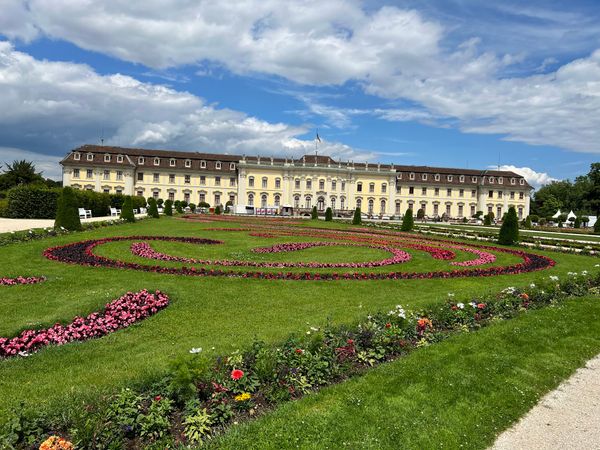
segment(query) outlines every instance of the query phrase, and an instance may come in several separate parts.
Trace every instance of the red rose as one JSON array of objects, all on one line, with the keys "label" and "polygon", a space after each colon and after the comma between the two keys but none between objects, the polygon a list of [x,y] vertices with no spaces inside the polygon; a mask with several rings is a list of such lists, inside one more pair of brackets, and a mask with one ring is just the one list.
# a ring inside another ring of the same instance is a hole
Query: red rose
[{"label": "red rose", "polygon": [[391,323],[386,323],[385,326],[385,328],[389,328],[387,329],[391,328]]},{"label": "red rose", "polygon": [[477,306],[478,309],[484,309],[486,306],[486,304],[484,303],[479,303]]},{"label": "red rose", "polygon": [[234,369],[231,373],[231,378],[236,381],[240,379],[244,376],[244,372],[243,371],[238,369]]},{"label": "red rose", "polygon": [[295,350],[295,353],[298,354],[302,354],[303,352],[303,350],[298,348],[298,349]]},{"label": "red rose", "polygon": [[355,342],[351,339],[348,339],[347,342],[348,345],[353,345],[354,343]]},{"label": "red rose", "polygon": [[161,401],[162,397],[159,395],[158,395],[154,397],[154,401],[157,401],[155,402]]}]

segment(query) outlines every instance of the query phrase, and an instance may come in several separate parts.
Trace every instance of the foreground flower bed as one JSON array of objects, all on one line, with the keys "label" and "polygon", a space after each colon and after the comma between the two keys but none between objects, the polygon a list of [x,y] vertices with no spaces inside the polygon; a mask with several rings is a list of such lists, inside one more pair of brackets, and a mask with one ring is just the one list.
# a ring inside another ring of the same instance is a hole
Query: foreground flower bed
[{"label": "foreground flower bed", "polygon": [[[553,276],[536,285],[532,284],[525,289],[509,287],[495,294],[483,297],[459,299],[445,293],[446,303],[408,312],[400,304],[390,310],[370,315],[354,326],[309,327],[275,346],[256,341],[251,347],[216,358],[209,357],[199,348],[189,349],[189,353],[174,360],[165,376],[148,388],[139,390],[125,389],[100,404],[89,405],[74,412],[70,420],[57,430],[51,417],[35,417],[36,424],[48,434],[39,433],[32,438],[40,443],[50,434],[59,434],[82,448],[138,448],[148,445],[158,448],[174,447],[178,445],[200,445],[202,441],[222,432],[241,420],[248,420],[285,401],[297,399],[321,387],[342,381],[371,367],[403,356],[420,347],[435,344],[456,333],[475,331],[496,321],[510,319],[529,310],[558,304],[569,297],[600,293],[600,273],[592,276],[585,273],[573,274],[563,281]],[[15,411],[16,420],[23,420],[22,411]],[[23,447],[19,441],[13,441],[14,447]]]},{"label": "foreground flower bed", "polygon": [[44,277],[24,277],[20,276],[15,278],[0,278],[0,286],[8,286],[21,285],[34,284],[41,283],[47,279]]},{"label": "foreground flower bed", "polygon": [[46,346],[53,345],[62,345],[74,341],[81,341],[101,337],[129,326],[155,314],[169,304],[169,297],[159,291],[152,293],[145,290],[135,293],[128,292],[118,299],[107,304],[102,312],[95,312],[85,317],[75,317],[72,322],[67,325],[56,324],[48,329],[31,329],[23,331],[20,335],[12,338],[6,338],[0,337],[0,359],[18,356],[26,356]]}]

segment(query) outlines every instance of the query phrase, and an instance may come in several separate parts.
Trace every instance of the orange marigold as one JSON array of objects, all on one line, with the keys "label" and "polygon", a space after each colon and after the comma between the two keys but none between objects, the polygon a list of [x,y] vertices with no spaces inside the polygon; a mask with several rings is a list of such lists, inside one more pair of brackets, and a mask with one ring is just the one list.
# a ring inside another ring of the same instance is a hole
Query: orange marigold
[{"label": "orange marigold", "polygon": [[51,436],[47,439],[40,445],[39,450],[73,450],[74,448],[73,444],[65,439],[58,436]]}]

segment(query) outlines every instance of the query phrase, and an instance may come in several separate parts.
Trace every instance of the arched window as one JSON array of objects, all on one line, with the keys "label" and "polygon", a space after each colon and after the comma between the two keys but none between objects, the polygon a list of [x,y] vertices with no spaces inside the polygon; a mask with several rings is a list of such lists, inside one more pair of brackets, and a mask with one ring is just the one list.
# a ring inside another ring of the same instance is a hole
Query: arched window
[{"label": "arched window", "polygon": [[325,181],[324,179],[320,179],[319,182],[319,190],[323,191],[325,188]]},{"label": "arched window", "polygon": [[373,214],[374,204],[373,198],[368,201],[368,214]]},{"label": "arched window", "polygon": [[276,178],[275,181],[275,187],[276,189],[280,189],[281,187],[281,180],[280,178]]},{"label": "arched window", "polygon": [[335,197],[331,197],[330,202],[330,206],[332,210],[336,210],[335,209],[336,200]]},{"label": "arched window", "polygon": [[294,199],[294,208],[300,208],[300,196],[295,196]]},{"label": "arched window", "polygon": [[309,196],[308,195],[305,199],[305,208],[307,208],[307,209],[311,208],[311,197]]},{"label": "arched window", "polygon": [[274,200],[274,205],[275,207],[279,207],[280,205],[280,197],[279,195],[275,195]]},{"label": "arched window", "polygon": [[362,206],[362,201],[361,199],[357,199],[356,202],[356,208],[361,208]]},{"label": "arched window", "polygon": [[268,184],[268,180],[267,177],[263,177],[262,180],[262,188],[265,189],[266,189]]},{"label": "arched window", "polygon": [[264,208],[267,206],[267,196],[266,194],[262,194],[261,197],[261,207]]},{"label": "arched window", "polygon": [[254,177],[249,177],[248,180],[248,186],[250,187],[254,187]]},{"label": "arched window", "polygon": [[252,194],[248,194],[248,205],[250,206],[254,206],[254,195]]},{"label": "arched window", "polygon": [[401,203],[399,200],[395,202],[395,215],[400,215],[401,213]]},{"label": "arched window", "polygon": [[381,200],[380,205],[380,214],[385,214],[386,212],[386,202],[385,200]]},{"label": "arched window", "polygon": [[323,211],[325,208],[325,201],[323,197],[318,197],[317,204],[317,208],[319,211]]},{"label": "arched window", "polygon": [[345,199],[346,198],[342,197],[340,199],[340,207],[343,211],[345,208]]}]

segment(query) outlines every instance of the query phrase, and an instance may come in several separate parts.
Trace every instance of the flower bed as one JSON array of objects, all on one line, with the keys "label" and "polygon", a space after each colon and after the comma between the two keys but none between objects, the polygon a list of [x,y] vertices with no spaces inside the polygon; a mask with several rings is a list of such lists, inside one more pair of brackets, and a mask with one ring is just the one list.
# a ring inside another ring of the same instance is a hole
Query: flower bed
[{"label": "flower bed", "polygon": [[50,328],[37,330],[31,329],[23,331],[20,335],[12,338],[0,338],[0,359],[17,356],[24,356],[37,351],[46,346],[53,345],[62,345],[74,341],[82,341],[103,336],[129,326],[155,314],[169,304],[169,297],[159,291],[152,293],[145,290],[135,293],[129,292],[117,299],[107,304],[102,312],[94,312],[85,317],[75,317],[72,322],[67,325],[56,324]]},{"label": "flower bed", "polygon": [[15,278],[0,278],[0,286],[11,286],[18,285],[35,284],[40,283],[45,281],[47,279],[44,277],[26,277],[20,276]]}]

